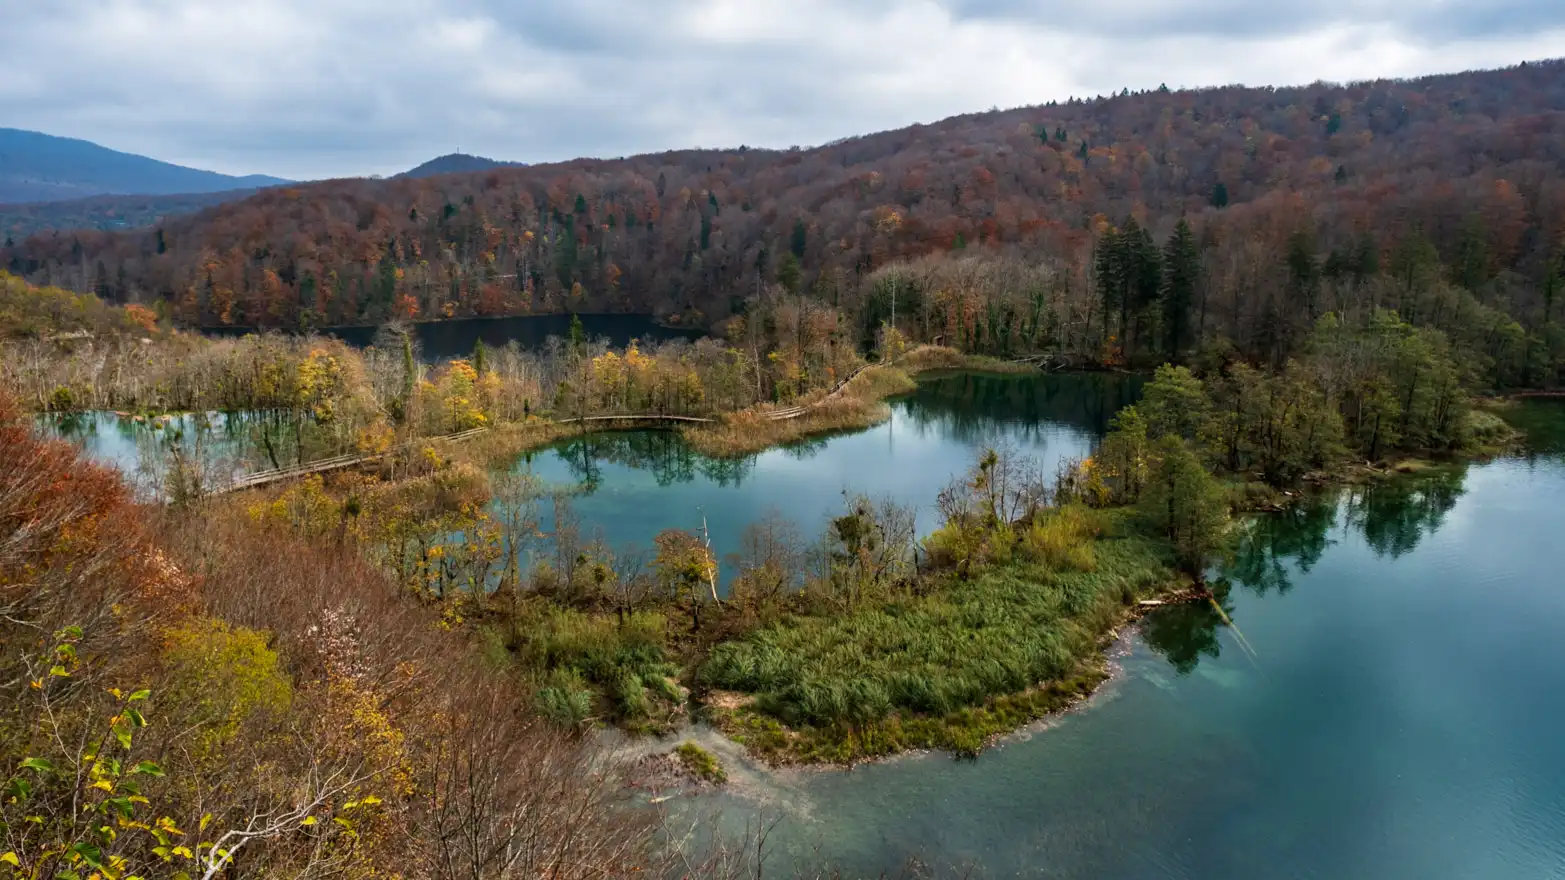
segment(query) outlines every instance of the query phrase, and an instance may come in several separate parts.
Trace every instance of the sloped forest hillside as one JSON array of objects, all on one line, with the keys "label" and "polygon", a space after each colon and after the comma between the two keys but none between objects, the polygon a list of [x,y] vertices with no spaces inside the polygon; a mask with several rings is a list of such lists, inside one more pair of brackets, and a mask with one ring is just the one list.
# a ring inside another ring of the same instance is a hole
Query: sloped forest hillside
[{"label": "sloped forest hillside", "polygon": [[[415,179],[333,181],[275,189],[137,232],[44,232],[0,250],[0,266],[33,281],[153,305],[182,325],[295,328],[481,315],[608,311],[651,312],[672,323],[718,328],[751,298],[781,288],[817,297],[871,334],[888,316],[887,292],[904,296],[909,329],[974,347],[1097,350],[1106,358],[1177,354],[1220,339],[1254,356],[1283,357],[1320,314],[1352,304],[1397,309],[1415,323],[1463,323],[1492,358],[1512,365],[1496,381],[1552,381],[1564,348],[1554,327],[1565,264],[1565,62],[1551,61],[1492,71],[1337,85],[1144,92],[970,115],[800,150],[694,150],[611,160],[590,160]],[[1010,268],[978,284],[966,272],[936,271],[953,253]],[[960,286],[1023,285],[998,299],[963,304]],[[907,261],[924,267],[916,273],[887,268]]]}]

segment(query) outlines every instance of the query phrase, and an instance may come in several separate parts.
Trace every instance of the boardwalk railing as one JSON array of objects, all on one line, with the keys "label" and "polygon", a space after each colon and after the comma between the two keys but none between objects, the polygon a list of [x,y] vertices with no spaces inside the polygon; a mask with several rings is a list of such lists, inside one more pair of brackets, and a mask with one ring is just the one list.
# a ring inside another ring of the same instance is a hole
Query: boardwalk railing
[{"label": "boardwalk railing", "polygon": [[[261,471],[236,477],[228,485],[215,488],[209,494],[221,494],[253,488],[308,475],[352,467],[383,458],[388,452],[364,455],[343,455],[292,466]],[[714,422],[713,418],[653,413],[629,413],[586,416],[560,420],[560,424],[582,425],[621,422],[656,422],[690,424],[708,424]],[[813,408],[835,398],[867,365],[854,371],[838,383],[820,400],[814,403],[763,412],[760,417],[768,421],[790,420],[804,415]],[[436,440],[458,441],[467,439],[484,432],[486,428],[474,429],[434,438],[423,438],[403,445],[404,449]]]},{"label": "boardwalk railing", "polygon": [[578,424],[633,421],[648,422],[709,423],[715,420],[710,418],[652,413],[622,413],[579,417],[559,420],[558,424]]},{"label": "boardwalk railing", "polygon": [[[351,467],[377,460],[391,453],[387,452],[363,455],[343,455],[307,462],[297,465],[260,471],[237,477],[225,486],[214,488],[210,494],[222,494],[266,485],[303,476]],[[413,446],[438,440],[453,441],[465,440],[484,432],[486,428],[476,428],[440,437],[425,438],[405,444],[401,448],[412,448]]]},{"label": "boardwalk railing", "polygon": [[[559,420],[560,424],[576,424],[622,422],[656,422],[698,424],[709,424],[718,420],[713,418],[655,413],[621,413],[577,417]],[[823,397],[814,403],[761,412],[759,416],[766,421],[783,421],[801,417],[812,409],[833,399],[857,376],[871,365],[865,365],[855,370],[837,384]]]}]

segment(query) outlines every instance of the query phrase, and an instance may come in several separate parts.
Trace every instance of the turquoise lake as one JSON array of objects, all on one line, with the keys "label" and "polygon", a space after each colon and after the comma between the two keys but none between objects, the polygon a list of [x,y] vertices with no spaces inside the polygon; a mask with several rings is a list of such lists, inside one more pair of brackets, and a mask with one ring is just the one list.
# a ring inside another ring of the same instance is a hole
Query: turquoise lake
[{"label": "turquoise lake", "polygon": [[[737,781],[732,791],[703,797],[694,809],[716,812],[732,832],[757,815],[780,821],[770,839],[775,867],[828,865],[848,876],[898,876],[913,864],[934,876],[1085,878],[1537,878],[1565,876],[1565,547],[1565,448],[1546,445],[1530,456],[1476,465],[1369,491],[1347,492],[1257,520],[1224,575],[1224,605],[1245,642],[1205,607],[1184,607],[1151,615],[1116,648],[1117,677],[1083,708],[1011,739],[973,760],[921,754],[848,770],[764,772],[723,748]],[[1529,402],[1525,419],[1558,445],[1565,406]]]},{"label": "turquoise lake", "polygon": [[[931,876],[1078,878],[1295,878],[1299,880],[1565,877],[1565,429],[1565,404],[1530,401],[1516,415],[1538,441],[1532,453],[1338,494],[1255,520],[1234,559],[1219,572],[1231,630],[1209,608],[1183,607],[1151,615],[1115,649],[1116,676],[1088,705],[966,761],[931,753],[846,770],[766,771],[723,748],[734,781],[729,789],[682,802],[693,813],[716,811],[731,830],[760,815],[775,820],[767,874],[780,877],[828,864],[847,877],[897,875],[916,862]],[[586,537],[646,547],[663,527],[698,528],[704,514],[719,553],[733,552],[745,526],[773,508],[814,537],[843,503],[843,491],[895,498],[918,509],[920,531],[934,527],[934,496],[983,446],[1003,440],[1037,456],[1047,474],[1063,458],[1087,455],[1116,409],[1135,398],[1134,384],[1107,376],[951,377],[925,382],[878,427],[732,462],[714,462],[689,453],[672,433],[598,434],[516,462],[554,485],[585,485],[572,503]]]}]

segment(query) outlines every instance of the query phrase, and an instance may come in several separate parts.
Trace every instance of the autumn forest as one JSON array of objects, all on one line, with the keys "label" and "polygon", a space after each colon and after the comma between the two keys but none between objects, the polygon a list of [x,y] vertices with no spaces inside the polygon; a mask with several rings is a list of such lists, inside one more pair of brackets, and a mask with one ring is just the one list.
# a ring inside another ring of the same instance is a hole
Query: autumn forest
[{"label": "autumn forest", "polygon": [[[581,312],[649,312],[670,323],[718,329],[771,289],[802,293],[837,307],[868,336],[896,307],[930,337],[985,351],[1067,353],[1150,361],[1221,341],[1248,356],[1285,361],[1320,313],[1382,307],[1468,337],[1496,385],[1555,381],[1565,342],[1552,326],[1565,280],[1565,114],[1565,63],[1544,61],[1496,71],[1338,85],[1130,93],[966,116],[802,150],[692,151],[411,179],[336,181],[277,189],[129,233],[44,232],[0,250],[0,265],[32,281],[147,306],[185,326],[302,328],[481,315]],[[951,269],[952,259],[979,257],[985,279]]]},{"label": "autumn forest", "polygon": [[[1410,80],[1111,94],[955,118],[803,149],[725,149],[282,186],[126,231],[48,230],[4,237],[0,274],[0,697],[23,710],[0,722],[0,877],[762,877],[768,827],[719,828],[663,802],[725,786],[728,770],[692,737],[708,735],[759,777],[775,764],[854,764],[916,749],[976,758],[1005,735],[1080,703],[1112,674],[1104,651],[1143,615],[1175,610],[1214,658],[1220,626],[1234,631],[1226,571],[1270,514],[1293,515],[1305,498],[1427,474],[1520,449],[1514,397],[1558,395],[1565,362],[1565,60]],[[609,482],[737,488],[764,454],[788,490],[840,504],[802,528],[772,507],[710,520],[700,493],[596,497],[605,463],[651,472]],[[476,344],[464,357],[422,357],[417,322],[549,314],[570,330],[537,346]],[[895,408],[940,380],[996,409],[1033,414],[973,428],[973,399],[922,419]],[[872,497],[846,472],[871,466],[951,480],[931,498]],[[647,548],[617,544],[579,512],[618,502],[657,527]],[[678,333],[616,345],[587,333],[581,318],[604,314],[646,315]],[[98,418],[144,458],[137,466],[62,440]],[[890,419],[899,432],[836,462],[816,452]],[[1093,430],[1048,432],[1047,406],[1078,407]],[[825,852],[765,873],[842,877]],[[216,446],[217,422],[250,448],[242,475]],[[343,327],[369,327],[359,347],[329,333]],[[572,480],[546,481],[533,456]]]}]

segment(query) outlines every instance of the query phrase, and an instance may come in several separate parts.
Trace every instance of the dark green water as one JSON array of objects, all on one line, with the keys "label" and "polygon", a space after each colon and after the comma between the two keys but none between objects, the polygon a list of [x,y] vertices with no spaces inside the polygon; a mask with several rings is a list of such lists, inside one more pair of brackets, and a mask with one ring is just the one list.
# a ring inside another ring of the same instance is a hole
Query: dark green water
[{"label": "dark green water", "polygon": [[[1120,675],[1085,708],[967,762],[928,754],[846,771],[768,773],[739,762],[735,791],[705,798],[699,809],[719,809],[732,829],[760,807],[783,820],[772,836],[774,867],[819,864],[822,853],[849,876],[875,876],[920,860],[941,877],[975,865],[982,877],[1092,878],[1565,878],[1565,554],[1565,468],[1556,445],[1529,459],[1503,460],[1372,492],[1348,494],[1257,521],[1231,567],[1224,603],[1254,655],[1206,609],[1184,608],[1151,617],[1118,648]],[[1565,405],[1528,403],[1529,415],[1559,438]]]}]

